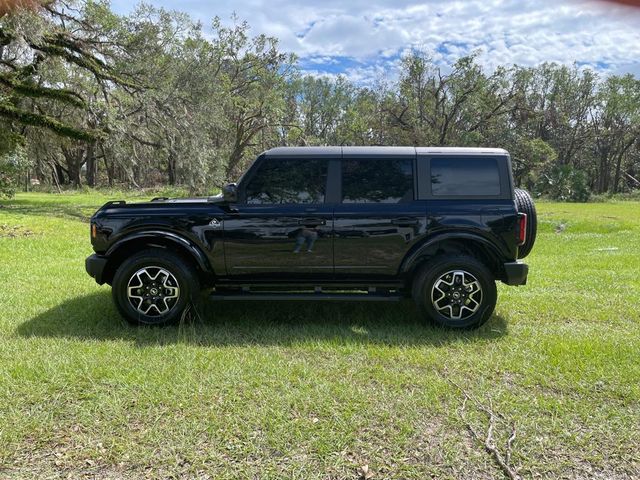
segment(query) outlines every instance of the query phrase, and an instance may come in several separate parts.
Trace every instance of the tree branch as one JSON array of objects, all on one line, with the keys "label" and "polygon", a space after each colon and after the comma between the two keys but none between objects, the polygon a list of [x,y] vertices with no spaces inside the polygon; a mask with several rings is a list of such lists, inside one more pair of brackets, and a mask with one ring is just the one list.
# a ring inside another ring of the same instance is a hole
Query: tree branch
[{"label": "tree branch", "polygon": [[83,108],[86,105],[82,97],[72,90],[64,89],[53,89],[19,81],[6,74],[0,74],[0,83],[10,88],[14,91],[28,97],[39,97],[57,100],[67,103],[79,108]]},{"label": "tree branch", "polygon": [[[466,427],[476,441],[483,445],[486,452],[492,457],[494,461],[504,474],[511,480],[522,480],[522,478],[514,467],[510,465],[511,461],[512,445],[516,438],[516,430],[515,423],[511,423],[511,429],[510,434],[505,444],[505,451],[504,456],[496,446],[493,434],[496,423],[496,418],[506,421],[503,415],[494,412],[490,401],[490,408],[487,408],[452,380],[448,378],[446,379],[459,390],[465,396],[461,407],[459,411],[460,418],[464,421]],[[469,399],[475,404],[477,409],[485,414],[488,419],[487,429],[485,435],[481,436],[466,418],[466,404]]]},{"label": "tree branch", "polygon": [[80,129],[65,124],[49,116],[21,110],[7,103],[2,102],[0,105],[0,116],[17,121],[23,124],[33,126],[44,127],[61,136],[73,138],[80,140],[92,142],[104,137],[104,132],[96,130]]}]

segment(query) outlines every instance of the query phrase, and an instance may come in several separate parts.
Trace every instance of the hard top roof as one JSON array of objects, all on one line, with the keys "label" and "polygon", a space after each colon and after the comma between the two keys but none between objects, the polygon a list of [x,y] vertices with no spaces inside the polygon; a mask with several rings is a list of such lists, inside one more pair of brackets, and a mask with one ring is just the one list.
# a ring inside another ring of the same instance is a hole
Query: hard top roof
[{"label": "hard top roof", "polygon": [[443,154],[454,155],[508,155],[507,151],[500,148],[470,147],[411,147],[389,146],[373,146],[357,147],[347,146],[343,147],[337,146],[315,146],[313,147],[277,147],[266,151],[262,154],[268,157],[311,156],[318,157],[328,156],[333,157],[342,155],[347,156],[393,156],[422,155],[439,155]]}]

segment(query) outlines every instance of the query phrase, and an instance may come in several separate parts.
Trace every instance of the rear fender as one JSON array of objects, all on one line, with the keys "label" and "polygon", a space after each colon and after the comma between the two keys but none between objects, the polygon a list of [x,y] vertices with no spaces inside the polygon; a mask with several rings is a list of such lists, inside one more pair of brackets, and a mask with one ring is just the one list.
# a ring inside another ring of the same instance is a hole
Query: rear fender
[{"label": "rear fender", "polygon": [[484,258],[480,258],[494,274],[497,278],[501,278],[503,274],[501,267],[502,262],[500,260],[502,256],[496,246],[481,236],[470,233],[458,232],[452,232],[450,233],[444,233],[430,239],[407,254],[401,265],[399,274],[404,275],[409,275],[428,258],[432,257],[442,250],[446,253],[452,252],[469,250],[473,251],[477,250],[481,251]]}]

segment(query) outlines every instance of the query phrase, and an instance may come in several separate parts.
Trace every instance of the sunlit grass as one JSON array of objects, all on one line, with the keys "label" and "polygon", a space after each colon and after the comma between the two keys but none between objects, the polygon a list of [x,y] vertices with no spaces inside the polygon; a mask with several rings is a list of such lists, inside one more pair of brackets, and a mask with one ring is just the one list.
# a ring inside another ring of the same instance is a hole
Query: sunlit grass
[{"label": "sunlit grass", "polygon": [[[0,208],[0,234],[0,477],[142,477],[197,476],[219,478],[357,478],[357,468],[367,463],[377,478],[449,478],[500,477],[500,472],[481,446],[474,443],[458,413],[463,397],[454,382],[517,425],[513,462],[523,476],[582,478],[631,478],[640,476],[640,279],[640,204],[631,202],[588,204],[538,203],[541,227],[537,246],[528,260],[531,270],[527,287],[500,287],[497,313],[481,330],[454,333],[423,325],[409,301],[399,305],[249,304],[206,304],[200,321],[166,329],[136,329],[123,324],[112,305],[108,286],[99,287],[84,273],[84,258],[91,253],[87,217],[109,197],[93,193],[76,195],[22,194]],[[470,420],[480,432],[486,425],[486,419],[467,405]],[[496,433],[498,440],[506,440],[507,430],[503,424]]]}]

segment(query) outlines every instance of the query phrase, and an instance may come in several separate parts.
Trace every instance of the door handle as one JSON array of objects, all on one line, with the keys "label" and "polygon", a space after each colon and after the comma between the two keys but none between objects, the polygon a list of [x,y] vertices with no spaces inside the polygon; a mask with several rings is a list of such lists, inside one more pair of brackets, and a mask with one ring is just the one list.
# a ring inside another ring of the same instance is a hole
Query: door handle
[{"label": "door handle", "polygon": [[417,219],[415,219],[408,217],[399,217],[401,218],[393,219],[390,223],[394,225],[407,227],[420,225]]},{"label": "door handle", "polygon": [[302,219],[298,220],[298,224],[306,226],[315,226],[326,225],[326,221],[325,219],[313,218],[304,218],[306,219]]}]

